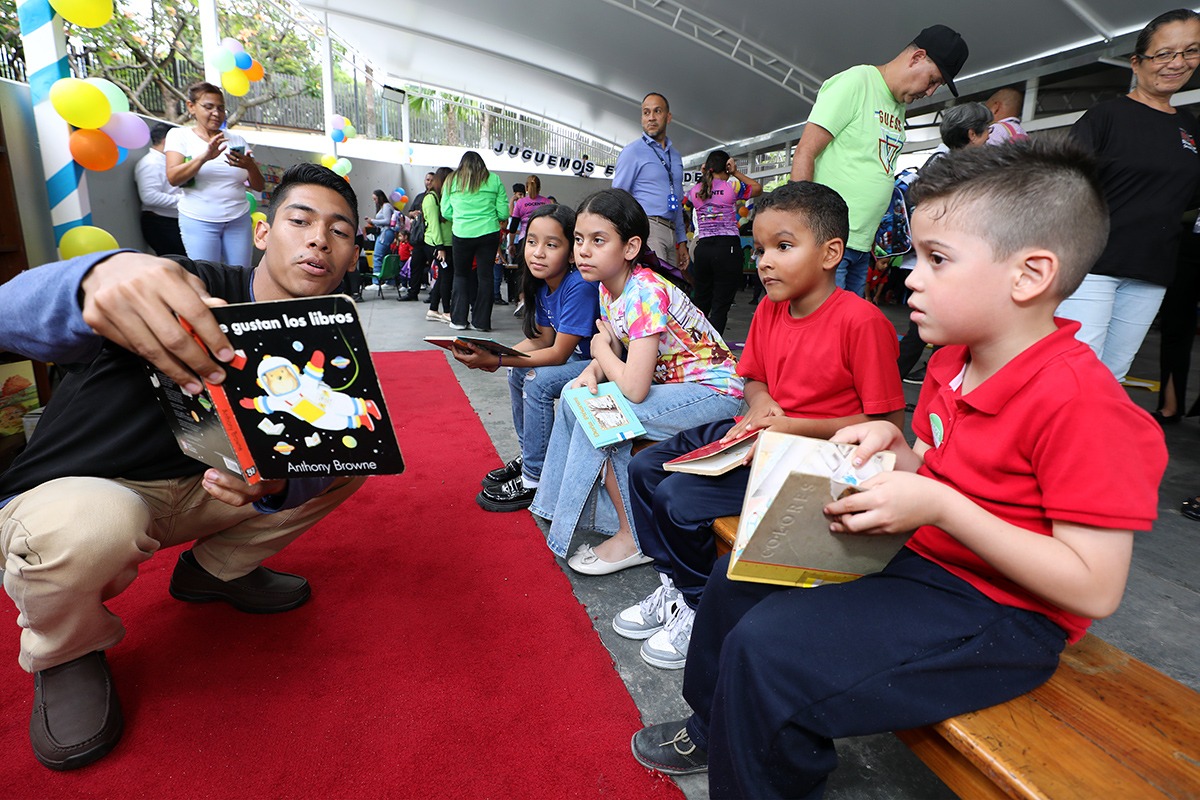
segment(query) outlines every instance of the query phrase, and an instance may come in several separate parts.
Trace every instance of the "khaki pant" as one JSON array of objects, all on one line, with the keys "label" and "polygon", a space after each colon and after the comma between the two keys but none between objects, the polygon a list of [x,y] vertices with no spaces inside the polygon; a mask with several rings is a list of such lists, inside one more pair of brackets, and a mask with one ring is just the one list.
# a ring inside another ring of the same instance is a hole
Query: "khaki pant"
[{"label": "khaki pant", "polygon": [[676,248],[676,239],[674,226],[664,222],[655,216],[650,219],[648,247],[653,250],[660,260],[678,267],[678,256]]},{"label": "khaki pant", "polygon": [[103,605],[133,583],[140,565],[161,548],[197,540],[194,553],[200,566],[224,581],[246,575],[326,515],[361,486],[363,478],[340,478],[323,494],[297,508],[262,515],[250,505],[234,508],[212,497],[202,488],[201,475],[185,478],[142,482],[84,477],[60,478],[22,493],[0,509],[0,554],[3,558],[4,586],[19,611],[18,623],[22,628],[19,664],[29,672],[40,671],[116,644],[124,635],[123,623]]}]

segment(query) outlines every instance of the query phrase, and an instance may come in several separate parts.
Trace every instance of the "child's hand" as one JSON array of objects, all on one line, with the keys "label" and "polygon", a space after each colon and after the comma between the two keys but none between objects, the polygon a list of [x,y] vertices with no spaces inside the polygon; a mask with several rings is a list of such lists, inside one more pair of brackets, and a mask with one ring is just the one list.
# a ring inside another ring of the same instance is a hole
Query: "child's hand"
[{"label": "child's hand", "polygon": [[749,431],[771,428],[771,418],[784,416],[783,408],[775,401],[769,398],[753,405],[749,408],[748,413],[723,436],[721,441],[729,441]]},{"label": "child's hand", "polygon": [[898,451],[907,450],[908,446],[902,432],[891,422],[880,420],[874,420],[867,422],[848,426],[839,430],[830,438],[831,442],[857,444],[852,463],[854,467],[859,467],[877,453],[886,450]]},{"label": "child's hand", "polygon": [[593,395],[597,394],[598,378],[590,365],[571,384],[571,388],[587,387],[588,391]]},{"label": "child's hand", "polygon": [[469,342],[456,342],[451,352],[456,360],[468,367],[494,373],[499,367],[499,357]]},{"label": "child's hand", "polygon": [[953,489],[932,479],[914,473],[890,471],[875,476],[863,483],[860,491],[824,506],[824,514],[830,521],[830,531],[840,533],[889,534],[906,533],[926,524],[938,524],[942,498]]},{"label": "child's hand", "polygon": [[620,355],[619,344],[619,340],[612,331],[611,327],[607,321],[597,318],[596,323],[597,333],[592,336],[591,347],[593,351],[599,348],[606,348],[618,356]]}]

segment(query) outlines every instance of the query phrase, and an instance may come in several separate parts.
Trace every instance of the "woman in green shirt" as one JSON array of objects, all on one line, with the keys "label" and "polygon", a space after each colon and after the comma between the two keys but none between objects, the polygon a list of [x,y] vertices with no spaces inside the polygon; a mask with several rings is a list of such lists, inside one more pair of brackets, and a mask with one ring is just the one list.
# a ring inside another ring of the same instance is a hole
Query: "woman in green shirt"
[{"label": "woman in green shirt", "polygon": [[[500,228],[509,215],[508,197],[499,177],[489,171],[478,153],[468,150],[463,156],[459,166],[446,180],[441,199],[441,216],[451,221],[454,280],[451,298],[451,328],[462,331],[470,327],[482,331],[490,331],[493,300],[494,266],[500,240]],[[475,265],[475,277],[471,275],[473,261]]]}]

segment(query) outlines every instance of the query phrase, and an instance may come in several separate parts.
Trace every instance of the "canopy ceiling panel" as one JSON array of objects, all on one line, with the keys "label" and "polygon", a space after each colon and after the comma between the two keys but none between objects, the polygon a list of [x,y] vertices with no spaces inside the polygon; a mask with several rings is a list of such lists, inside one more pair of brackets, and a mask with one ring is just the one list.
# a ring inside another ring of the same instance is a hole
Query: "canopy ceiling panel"
[{"label": "canopy ceiling panel", "polygon": [[[1158,13],[1178,6],[1167,0],[1012,0],[1002,5],[943,0],[815,2],[811,0],[568,0],[502,0],[485,4],[474,0],[399,0],[371,5],[347,0],[301,0],[318,19],[327,12],[330,27],[397,80],[411,80],[491,100],[546,117],[622,144],[640,134],[640,100],[647,91],[660,90],[670,98],[673,120],[669,133],[682,153],[691,154],[795,126],[807,117],[816,88],[829,76],[857,63],[882,63],[896,54],[924,26],[942,22],[960,31],[972,52],[958,83],[961,93],[986,90],[1015,75],[1013,64],[1050,62],[1079,52],[1107,55],[1129,52],[1130,34]],[[942,88],[934,100],[949,97]]]}]

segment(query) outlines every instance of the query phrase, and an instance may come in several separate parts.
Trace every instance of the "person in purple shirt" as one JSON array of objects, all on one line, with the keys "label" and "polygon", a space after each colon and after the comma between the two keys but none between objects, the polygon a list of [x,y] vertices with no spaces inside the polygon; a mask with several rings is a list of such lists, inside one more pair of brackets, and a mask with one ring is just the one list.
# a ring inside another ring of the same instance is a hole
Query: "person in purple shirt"
[{"label": "person in purple shirt", "polygon": [[618,157],[612,181],[612,187],[628,191],[640,204],[650,220],[650,236],[647,245],[662,260],[678,267],[681,272],[686,272],[689,260],[685,223],[682,208],[682,181],[683,169],[681,156],[673,147],[667,135],[667,127],[672,118],[668,101],[661,93],[651,92],[644,97],[641,108],[643,135],[626,146]]}]

